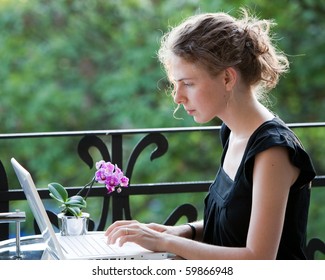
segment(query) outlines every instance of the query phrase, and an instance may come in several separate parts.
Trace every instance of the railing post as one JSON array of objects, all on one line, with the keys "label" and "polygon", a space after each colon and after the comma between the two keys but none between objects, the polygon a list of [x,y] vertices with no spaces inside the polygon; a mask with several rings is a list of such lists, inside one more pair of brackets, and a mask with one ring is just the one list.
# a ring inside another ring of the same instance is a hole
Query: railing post
[{"label": "railing post", "polygon": [[[118,195],[120,194],[117,194],[112,196],[112,220],[113,222],[117,220],[126,219],[130,219],[129,198],[128,196]],[[117,164],[122,170],[123,168],[123,139],[122,134],[115,134],[113,135],[112,136],[112,149],[111,153],[112,157],[112,163]]]}]

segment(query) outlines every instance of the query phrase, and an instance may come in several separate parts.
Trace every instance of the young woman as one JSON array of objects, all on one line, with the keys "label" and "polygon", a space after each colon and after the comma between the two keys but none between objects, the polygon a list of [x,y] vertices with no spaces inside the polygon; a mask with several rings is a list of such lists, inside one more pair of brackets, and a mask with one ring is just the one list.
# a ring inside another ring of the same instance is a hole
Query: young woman
[{"label": "young woman", "polygon": [[167,226],[156,224],[143,224],[136,221],[119,221],[110,226],[105,233],[112,244],[118,240],[121,245],[129,241],[135,242],[146,248],[157,251],[168,251],[186,259],[305,259],[304,250],[310,191],[310,183],[315,174],[310,158],[293,132],[258,100],[262,94],[275,87],[281,74],[288,70],[288,61],[285,55],[277,50],[272,42],[270,34],[271,21],[253,18],[244,10],[242,18],[236,19],[225,13],[211,13],[197,15],[189,18],[166,34],[163,38],[159,53],[159,58],[166,70],[169,79],[173,85],[173,96],[175,103],[182,107],[199,123],[206,123],[216,117],[223,121],[221,136],[224,149],[221,159],[220,168],[205,200],[204,220],[190,224],[174,226]]}]

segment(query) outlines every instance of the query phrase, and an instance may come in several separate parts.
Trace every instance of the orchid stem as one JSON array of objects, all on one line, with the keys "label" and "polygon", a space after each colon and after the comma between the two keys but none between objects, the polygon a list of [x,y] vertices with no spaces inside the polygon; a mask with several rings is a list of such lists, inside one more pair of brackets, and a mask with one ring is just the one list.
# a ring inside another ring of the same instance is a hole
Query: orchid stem
[{"label": "orchid stem", "polygon": [[84,200],[86,200],[90,192],[90,191],[94,184],[95,180],[95,175],[90,182],[85,185],[84,186],[82,189],[80,189],[76,195],[81,195],[82,191],[88,187],[90,188],[88,189],[86,194],[84,198]]}]

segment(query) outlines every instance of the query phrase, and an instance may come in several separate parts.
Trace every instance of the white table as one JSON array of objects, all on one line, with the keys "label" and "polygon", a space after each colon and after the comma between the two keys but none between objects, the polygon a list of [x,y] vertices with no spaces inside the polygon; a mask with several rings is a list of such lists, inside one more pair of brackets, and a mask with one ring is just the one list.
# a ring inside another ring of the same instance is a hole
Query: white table
[{"label": "white table", "polygon": [[46,247],[46,246],[41,235],[34,235],[30,236],[20,237],[20,254],[17,258],[16,238],[8,239],[9,240],[0,241],[0,260],[20,259],[25,260],[40,260]]}]

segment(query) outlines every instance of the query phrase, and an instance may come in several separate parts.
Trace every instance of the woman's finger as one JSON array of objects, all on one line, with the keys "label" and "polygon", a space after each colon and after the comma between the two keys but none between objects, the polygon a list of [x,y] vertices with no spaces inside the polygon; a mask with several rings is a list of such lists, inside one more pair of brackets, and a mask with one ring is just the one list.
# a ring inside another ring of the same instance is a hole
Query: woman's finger
[{"label": "woman's finger", "polygon": [[136,232],[136,228],[138,228],[139,224],[138,222],[134,223],[119,223],[117,227],[116,225],[107,235],[107,241],[109,244],[113,244],[117,242],[119,239],[119,244],[122,245],[126,242],[129,241],[133,241],[132,238],[134,238],[134,233]]},{"label": "woman's finger", "polygon": [[108,227],[104,234],[105,236],[109,236],[114,229],[122,226],[126,226],[131,224],[138,223],[138,221],[134,220],[119,220],[121,221],[117,221],[113,223],[113,224]]}]

